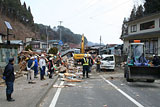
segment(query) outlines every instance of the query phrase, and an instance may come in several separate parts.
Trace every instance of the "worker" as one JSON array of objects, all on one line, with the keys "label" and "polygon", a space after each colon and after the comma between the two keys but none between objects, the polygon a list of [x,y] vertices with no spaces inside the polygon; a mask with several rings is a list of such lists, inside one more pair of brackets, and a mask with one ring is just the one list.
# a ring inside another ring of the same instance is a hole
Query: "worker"
[{"label": "worker", "polygon": [[87,58],[87,54],[85,54],[83,60],[82,59],[83,71],[83,78],[82,79],[86,78],[85,77],[85,73],[86,75],[86,77],[89,78],[88,74],[89,70],[89,59]]},{"label": "worker", "polygon": [[37,56],[34,56],[35,65],[34,66],[34,78],[39,78],[37,77],[38,71],[38,63]]},{"label": "worker", "polygon": [[39,59],[40,71],[40,78],[41,80],[45,80],[44,75],[45,75],[46,63],[45,57],[44,54],[42,54],[40,60]]},{"label": "worker", "polygon": [[100,68],[101,60],[100,62],[101,56],[99,54],[98,57],[96,60],[97,64],[96,62],[97,66],[97,72],[100,72]]},{"label": "worker", "polygon": [[11,93],[12,95],[14,88],[13,90],[14,86],[14,79],[15,81],[14,68],[13,66],[14,62],[14,58],[10,58],[9,61],[9,62],[6,66],[3,74],[3,78],[5,81],[7,88],[6,89],[6,93],[7,101],[11,102],[12,101],[16,101],[12,98],[11,97]]},{"label": "worker", "polygon": [[152,61],[152,64],[155,66],[159,66],[160,64],[160,60],[158,56],[156,55],[154,55],[154,57]]},{"label": "worker", "polygon": [[52,79],[53,72],[54,72],[53,59],[51,56],[49,59],[48,69],[50,70],[48,70],[49,74],[49,78]]},{"label": "worker", "polygon": [[31,56],[27,63],[27,67],[28,75],[27,73],[28,84],[34,84],[36,82],[33,82],[34,76],[34,67],[35,63],[33,55],[32,58]]},{"label": "worker", "polygon": [[140,62],[142,66],[147,66],[148,65],[148,61],[146,59],[144,55],[144,53],[142,53],[142,54],[139,58],[139,64]]},{"label": "worker", "polygon": [[89,62],[89,74],[91,71],[92,65],[94,64],[93,61],[93,60],[90,54],[89,53],[89,58],[88,56]]}]

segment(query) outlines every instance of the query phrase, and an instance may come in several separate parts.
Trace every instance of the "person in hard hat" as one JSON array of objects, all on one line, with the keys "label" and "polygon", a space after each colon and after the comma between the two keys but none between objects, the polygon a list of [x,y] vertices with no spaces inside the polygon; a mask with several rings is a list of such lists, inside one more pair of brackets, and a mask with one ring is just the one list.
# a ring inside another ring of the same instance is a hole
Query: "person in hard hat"
[{"label": "person in hard hat", "polygon": [[35,65],[34,66],[34,78],[37,78],[38,70],[38,63],[37,56],[34,56]]},{"label": "person in hard hat", "polygon": [[50,80],[51,79],[54,71],[53,60],[53,58],[51,56],[49,59],[49,63],[48,67],[49,71],[48,69],[49,75]]},{"label": "person in hard hat", "polygon": [[89,59],[87,58],[87,54],[85,54],[83,60],[82,59],[83,71],[83,78],[82,79],[86,78],[85,77],[85,73],[86,75],[86,77],[89,78],[88,74],[89,70]]},{"label": "person in hard hat", "polygon": [[153,55],[152,65],[153,64],[155,66],[159,66],[160,64],[160,60],[158,56],[157,55]]},{"label": "person in hard hat", "polygon": [[44,54],[42,54],[40,60],[39,59],[40,72],[40,78],[41,80],[45,80],[44,75],[45,75],[46,63],[45,57]]},{"label": "person in hard hat", "polygon": [[97,70],[96,68],[97,72],[100,72],[100,68],[101,60],[100,62],[101,56],[99,54],[98,57],[96,60]]},{"label": "person in hard hat", "polygon": [[35,66],[34,56],[31,56],[29,60],[28,59],[27,68],[28,73],[27,78],[29,84],[34,84],[36,82],[33,82],[34,78],[34,64]]},{"label": "person in hard hat", "polygon": [[90,53],[88,58],[89,60],[89,74],[91,71],[92,65],[94,64],[91,54],[90,56]]},{"label": "person in hard hat", "polygon": [[14,58],[10,58],[9,61],[9,62],[6,66],[4,70],[3,77],[3,78],[5,81],[7,88],[6,89],[6,93],[7,101],[11,102],[12,101],[16,101],[12,98],[11,97],[12,92],[13,94],[14,86],[14,82],[15,78],[14,71],[14,65],[13,67],[14,63]]}]

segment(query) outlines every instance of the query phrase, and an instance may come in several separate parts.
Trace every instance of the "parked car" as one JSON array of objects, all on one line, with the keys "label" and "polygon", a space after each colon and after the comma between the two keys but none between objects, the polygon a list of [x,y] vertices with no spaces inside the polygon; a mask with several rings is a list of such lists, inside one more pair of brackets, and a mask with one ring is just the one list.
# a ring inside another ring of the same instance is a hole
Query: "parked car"
[{"label": "parked car", "polygon": [[101,69],[106,69],[113,70],[114,72],[115,66],[115,59],[114,55],[111,55],[103,54],[101,60],[100,69],[103,70]]}]

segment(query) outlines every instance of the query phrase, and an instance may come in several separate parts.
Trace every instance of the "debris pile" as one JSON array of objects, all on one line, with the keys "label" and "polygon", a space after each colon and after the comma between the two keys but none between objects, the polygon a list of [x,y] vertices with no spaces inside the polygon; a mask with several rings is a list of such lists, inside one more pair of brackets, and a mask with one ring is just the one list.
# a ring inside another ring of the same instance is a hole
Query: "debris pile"
[{"label": "debris pile", "polygon": [[72,57],[71,58],[63,57],[63,63],[59,68],[59,75],[62,81],[73,82],[80,82],[84,81],[80,79],[82,76],[82,67],[78,66],[77,68],[74,64],[74,61]]}]

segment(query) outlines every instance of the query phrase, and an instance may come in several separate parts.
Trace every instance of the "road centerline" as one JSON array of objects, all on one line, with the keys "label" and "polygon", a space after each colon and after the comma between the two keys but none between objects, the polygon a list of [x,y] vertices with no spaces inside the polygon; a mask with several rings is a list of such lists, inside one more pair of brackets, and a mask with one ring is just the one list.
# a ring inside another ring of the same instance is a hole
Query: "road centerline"
[{"label": "road centerline", "polygon": [[102,79],[113,87],[123,95],[128,99],[133,102],[133,103],[139,107],[144,107],[144,106],[130,96],[123,91],[115,85],[109,81],[105,79],[101,74],[100,76]]},{"label": "road centerline", "polygon": [[[63,88],[58,88],[54,97],[52,100],[52,101],[49,107],[55,107],[57,102],[62,89]],[[60,84],[61,87],[64,83],[64,82],[63,80]]]}]

